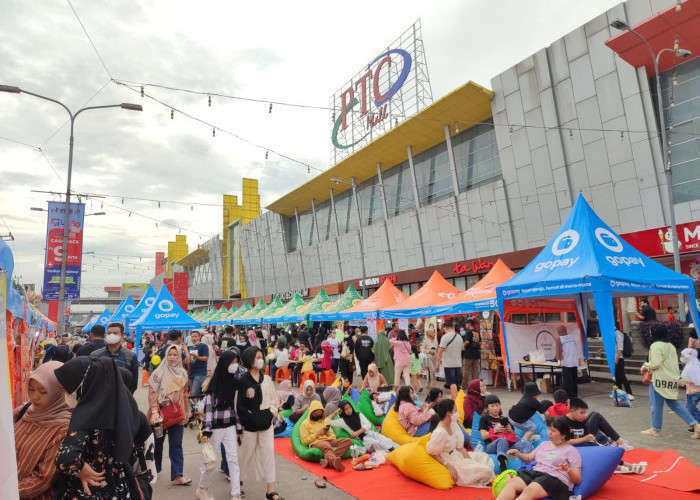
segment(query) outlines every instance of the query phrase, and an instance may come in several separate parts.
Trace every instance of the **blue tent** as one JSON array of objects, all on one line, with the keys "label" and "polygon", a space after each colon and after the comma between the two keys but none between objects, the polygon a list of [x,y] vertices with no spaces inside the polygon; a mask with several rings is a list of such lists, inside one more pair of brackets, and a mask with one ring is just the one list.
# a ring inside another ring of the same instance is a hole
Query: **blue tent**
[{"label": "blue tent", "polygon": [[[580,313],[586,310],[586,299],[594,299],[605,351],[610,369],[614,374],[615,340],[613,298],[665,294],[684,294],[689,304],[695,304],[693,279],[688,276],[678,273],[648,258],[622,239],[596,215],[580,193],[567,219],[554,237],[540,253],[522,270],[514,277],[497,287],[498,308],[502,318],[504,310],[504,301],[538,297],[575,299]],[[700,325],[697,309],[690,307],[697,330]],[[507,335],[504,322],[504,338],[507,358]]]},{"label": "blue tent", "polygon": [[14,266],[14,261],[12,252],[10,248],[4,241],[5,240],[0,239],[0,270],[6,271],[6,287],[5,296],[9,297],[11,288],[13,289],[12,281],[12,277]]},{"label": "blue tent", "polygon": [[195,329],[200,327],[200,323],[196,320],[192,319],[177,303],[172,296],[166,286],[162,286],[151,306],[134,322],[130,326],[136,329],[136,349],[137,355],[139,350],[141,341],[141,335],[144,330],[153,331],[161,331],[173,329]]},{"label": "blue tent", "polygon": [[124,319],[125,323],[125,330],[129,330],[130,326],[142,316],[154,303],[157,295],[153,288],[149,285],[146,291],[139,302],[136,306],[132,313],[128,314]]},{"label": "blue tent", "polygon": [[90,322],[89,324],[82,328],[84,332],[91,330],[94,325],[100,324],[105,327],[105,331],[109,323],[110,318],[113,314],[106,308],[95,320]]},{"label": "blue tent", "polygon": [[109,323],[115,322],[124,323],[125,319],[129,314],[133,313],[136,308],[136,305],[131,295],[128,295],[126,299],[122,301],[114,312],[109,319]]}]

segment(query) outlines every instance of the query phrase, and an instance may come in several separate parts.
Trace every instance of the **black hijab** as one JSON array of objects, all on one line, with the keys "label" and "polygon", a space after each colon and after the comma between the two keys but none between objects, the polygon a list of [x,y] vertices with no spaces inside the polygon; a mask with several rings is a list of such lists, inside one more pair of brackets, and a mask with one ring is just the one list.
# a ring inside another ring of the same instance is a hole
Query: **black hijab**
[{"label": "black hijab", "polygon": [[213,394],[217,409],[233,409],[237,382],[235,375],[228,372],[228,366],[235,360],[240,358],[235,351],[228,350],[222,352],[206,391],[207,394]]},{"label": "black hijab", "polygon": [[93,359],[88,357],[76,357],[55,370],[56,378],[68,393],[77,392],[78,403],[72,414],[69,428],[73,430],[111,430],[115,458],[123,463],[127,462],[133,450],[134,437],[139,429],[140,413],[133,397],[124,383],[118,367],[112,359],[102,357]]},{"label": "black hijab", "polygon": [[[359,415],[352,406],[349,401],[345,400],[341,400],[338,406],[341,411],[339,415],[344,421],[353,431],[357,431],[362,427],[360,417]],[[346,405],[350,407],[353,413],[349,416],[345,414],[345,409]],[[359,438],[362,439],[364,436],[364,432]]]}]

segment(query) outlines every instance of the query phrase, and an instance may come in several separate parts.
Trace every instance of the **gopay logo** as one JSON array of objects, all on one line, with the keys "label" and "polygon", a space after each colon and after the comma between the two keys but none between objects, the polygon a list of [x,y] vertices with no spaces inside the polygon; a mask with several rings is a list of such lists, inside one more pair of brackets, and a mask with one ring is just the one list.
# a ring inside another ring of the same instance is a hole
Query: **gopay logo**
[{"label": "gopay logo", "polygon": [[158,305],[158,307],[162,312],[167,313],[173,310],[174,306],[172,302],[169,300],[162,300]]},{"label": "gopay logo", "polygon": [[134,311],[135,307],[132,305],[128,305],[124,307],[125,311],[125,312],[130,313]]},{"label": "gopay logo", "polygon": [[155,301],[155,297],[150,297],[146,299],[145,304],[147,307],[151,307],[154,303]]},{"label": "gopay logo", "polygon": [[560,234],[555,240],[552,246],[552,253],[557,256],[560,256],[568,253],[575,248],[579,241],[579,234],[576,230],[569,229]]},{"label": "gopay logo", "polygon": [[619,253],[623,250],[623,246],[621,242],[617,236],[609,230],[605,228],[600,227],[595,230],[595,236],[599,243],[612,252]]},{"label": "gopay logo", "polygon": [[100,318],[100,323],[102,324],[106,324],[108,320],[109,319],[105,317],[101,317],[103,318]]}]

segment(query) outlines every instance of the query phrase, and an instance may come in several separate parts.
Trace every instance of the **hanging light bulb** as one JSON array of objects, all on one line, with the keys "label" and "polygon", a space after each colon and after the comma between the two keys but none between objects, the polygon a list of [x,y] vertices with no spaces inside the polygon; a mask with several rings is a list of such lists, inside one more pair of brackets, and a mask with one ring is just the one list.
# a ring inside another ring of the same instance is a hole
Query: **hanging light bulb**
[{"label": "hanging light bulb", "polygon": [[332,116],[331,122],[335,122],[336,118],[335,111],[333,111]]},{"label": "hanging light bulb", "polygon": [[158,222],[155,223],[155,224],[157,228],[159,227]]},{"label": "hanging light bulb", "polygon": [[307,173],[310,174],[310,166],[307,165]]},{"label": "hanging light bulb", "polygon": [[171,120],[174,119],[174,109],[171,108],[171,115],[170,113]]},{"label": "hanging light bulb", "polygon": [[676,52],[679,48],[679,36],[677,35],[675,36],[674,45],[674,50],[676,50]]},{"label": "hanging light bulb", "polygon": [[195,210],[194,209],[192,204],[191,207],[191,211]]},{"label": "hanging light bulb", "polygon": [[156,202],[158,203],[158,208],[161,208],[161,202],[160,201]]},{"label": "hanging light bulb", "polygon": [[131,217],[132,213],[133,212],[129,212],[128,217]]},{"label": "hanging light bulb", "polygon": [[211,107],[211,95],[209,95],[208,98],[208,106]]},{"label": "hanging light bulb", "polygon": [[455,133],[459,133],[459,122],[455,122]]},{"label": "hanging light bulb", "polygon": [[572,140],[573,142],[574,136],[572,130],[569,130],[569,134],[570,140]]},{"label": "hanging light bulb", "polygon": [[103,203],[101,203],[101,207],[99,208],[103,209]]},{"label": "hanging light bulb", "polygon": [[682,0],[677,0],[677,2],[675,10],[677,12],[681,12],[681,6]]},{"label": "hanging light bulb", "polygon": [[621,131],[620,136],[620,140],[621,142],[624,141],[624,131]]},{"label": "hanging light bulb", "polygon": [[511,125],[509,128],[509,136],[511,136],[512,138],[513,128]]},{"label": "hanging light bulb", "polygon": [[266,161],[269,157],[269,151],[266,151],[265,156]]},{"label": "hanging light bulb", "polygon": [[271,103],[270,103],[268,111],[268,113],[272,113],[273,104]]},{"label": "hanging light bulb", "polygon": [[124,198],[121,199],[121,203],[123,206],[124,202]]},{"label": "hanging light bulb", "polygon": [[140,88],[140,94],[143,99],[144,96],[144,89],[143,84]]},{"label": "hanging light bulb", "polygon": [[216,130],[214,127],[212,130],[212,136],[215,137],[216,135]]},{"label": "hanging light bulb", "polygon": [[675,103],[672,97],[670,104],[671,109],[672,108],[675,107]]}]

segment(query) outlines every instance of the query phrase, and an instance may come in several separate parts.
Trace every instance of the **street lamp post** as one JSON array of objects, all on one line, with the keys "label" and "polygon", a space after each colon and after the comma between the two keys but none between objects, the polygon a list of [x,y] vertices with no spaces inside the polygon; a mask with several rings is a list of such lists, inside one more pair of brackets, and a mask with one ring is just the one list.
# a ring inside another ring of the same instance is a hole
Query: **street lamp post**
[{"label": "street lamp post", "polygon": [[[677,38],[676,45],[673,49],[666,48],[661,50],[655,54],[653,49],[647,40],[624,21],[618,19],[611,22],[610,26],[616,29],[629,31],[644,43],[649,50],[654,66],[656,85],[656,95],[659,121],[659,125],[661,130],[662,146],[662,151],[667,189],[669,220],[671,229],[674,269],[676,272],[681,273],[681,266],[679,250],[679,245],[674,206],[674,198],[672,186],[672,170],[670,154],[670,147],[667,140],[666,133],[666,129],[661,90],[661,84],[659,70],[659,60],[662,54],[668,52],[674,53],[677,57],[684,58],[690,56],[691,51],[677,48]],[[678,295],[679,306],[678,310],[680,315],[681,308],[683,301],[683,295]]]},{"label": "street lamp post", "polygon": [[72,113],[69,108],[59,101],[51,98],[34,93],[12,86],[0,85],[0,92],[15,93],[23,93],[58,104],[69,114],[70,120],[69,159],[68,165],[66,195],[64,211],[64,221],[61,262],[58,305],[59,317],[57,323],[57,336],[62,336],[65,330],[65,323],[63,320],[63,316],[65,309],[65,284],[67,261],[70,217],[70,206],[71,186],[72,166],[74,143],[74,122],[78,115],[84,111],[98,109],[114,108],[118,107],[123,109],[135,111],[142,111],[143,109],[141,105],[125,103],[110,105],[85,107],[80,109],[76,112]]}]

